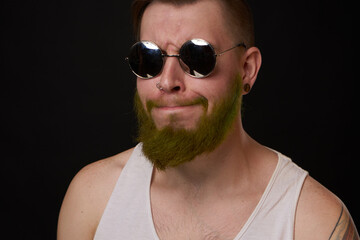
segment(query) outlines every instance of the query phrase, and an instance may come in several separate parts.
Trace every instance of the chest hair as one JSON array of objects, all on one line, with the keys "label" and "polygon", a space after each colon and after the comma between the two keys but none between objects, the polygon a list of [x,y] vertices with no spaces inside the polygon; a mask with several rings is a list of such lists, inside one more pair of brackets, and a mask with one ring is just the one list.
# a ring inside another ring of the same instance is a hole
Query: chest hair
[{"label": "chest hair", "polygon": [[245,203],[244,204],[234,205],[227,205],[219,207],[205,207],[197,204],[187,205],[186,209],[185,207],[172,208],[161,206],[152,206],[153,220],[158,235],[161,240],[229,240],[233,240],[239,232],[251,214],[252,210],[255,208],[255,204]]}]

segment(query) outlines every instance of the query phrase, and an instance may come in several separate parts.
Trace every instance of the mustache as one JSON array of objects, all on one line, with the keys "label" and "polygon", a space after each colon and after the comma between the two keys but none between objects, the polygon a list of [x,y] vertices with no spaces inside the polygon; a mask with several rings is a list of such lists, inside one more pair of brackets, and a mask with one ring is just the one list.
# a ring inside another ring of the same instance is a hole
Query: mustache
[{"label": "mustache", "polygon": [[147,100],[146,103],[146,107],[148,112],[150,113],[153,108],[156,107],[176,106],[183,106],[202,105],[206,110],[208,107],[208,99],[204,97],[201,96],[196,98],[187,100],[185,99],[177,99],[173,101],[172,100],[170,105],[169,103],[170,102],[162,99],[158,100]]}]

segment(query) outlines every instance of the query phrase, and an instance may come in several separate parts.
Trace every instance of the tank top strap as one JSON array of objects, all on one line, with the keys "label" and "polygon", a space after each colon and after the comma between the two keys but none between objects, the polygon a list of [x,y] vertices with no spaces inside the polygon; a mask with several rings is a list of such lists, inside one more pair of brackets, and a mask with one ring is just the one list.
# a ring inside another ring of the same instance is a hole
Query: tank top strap
[{"label": "tank top strap", "polygon": [[293,239],[295,219],[295,215],[298,201],[303,184],[308,172],[300,168],[287,157],[276,151],[275,151],[278,155],[278,164],[273,174],[263,195],[256,208],[239,234],[234,240],[256,240],[261,239],[274,240]]},{"label": "tank top strap", "polygon": [[149,193],[151,180],[153,169],[153,165],[142,155],[142,144],[140,143],[135,148],[131,156],[123,169],[105,209],[102,217],[96,231],[94,239],[96,240],[133,239],[148,239],[150,240],[157,239],[152,220],[150,202],[150,195]]}]

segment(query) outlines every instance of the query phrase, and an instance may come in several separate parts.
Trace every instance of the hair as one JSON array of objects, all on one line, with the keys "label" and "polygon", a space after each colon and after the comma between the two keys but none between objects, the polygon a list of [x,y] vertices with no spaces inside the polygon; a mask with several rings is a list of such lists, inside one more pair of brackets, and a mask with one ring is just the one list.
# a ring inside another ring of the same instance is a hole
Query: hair
[{"label": "hair", "polygon": [[[254,25],[252,12],[250,7],[246,0],[215,0],[223,6],[223,11],[229,26],[228,26],[235,38],[238,38],[237,41],[243,41],[245,45],[249,47],[254,46],[255,42]],[[158,2],[172,4],[178,6],[189,4],[193,4],[202,0],[134,0],[132,4],[131,10],[133,27],[134,35],[136,40],[140,40],[140,30],[142,17],[144,12],[148,5],[154,2]]]}]

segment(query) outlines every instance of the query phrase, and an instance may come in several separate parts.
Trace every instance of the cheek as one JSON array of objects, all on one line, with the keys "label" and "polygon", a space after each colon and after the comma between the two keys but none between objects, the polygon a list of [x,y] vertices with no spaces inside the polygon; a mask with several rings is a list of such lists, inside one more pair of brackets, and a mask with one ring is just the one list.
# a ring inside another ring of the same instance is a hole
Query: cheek
[{"label": "cheek", "polygon": [[234,76],[230,82],[231,77],[226,77],[228,78],[223,78],[209,79],[203,82],[202,86],[200,86],[196,89],[198,89],[197,94],[202,96],[206,98],[208,101],[208,106],[207,113],[208,115],[212,113],[213,111],[214,106],[220,103],[221,102],[232,92],[231,89],[234,85],[233,83],[234,83],[235,78]]},{"label": "cheek", "polygon": [[141,101],[145,109],[146,107],[146,105],[145,104],[147,100],[152,99],[153,99],[156,93],[158,92],[156,86],[154,79],[149,80],[137,79],[137,91],[139,95]]}]

